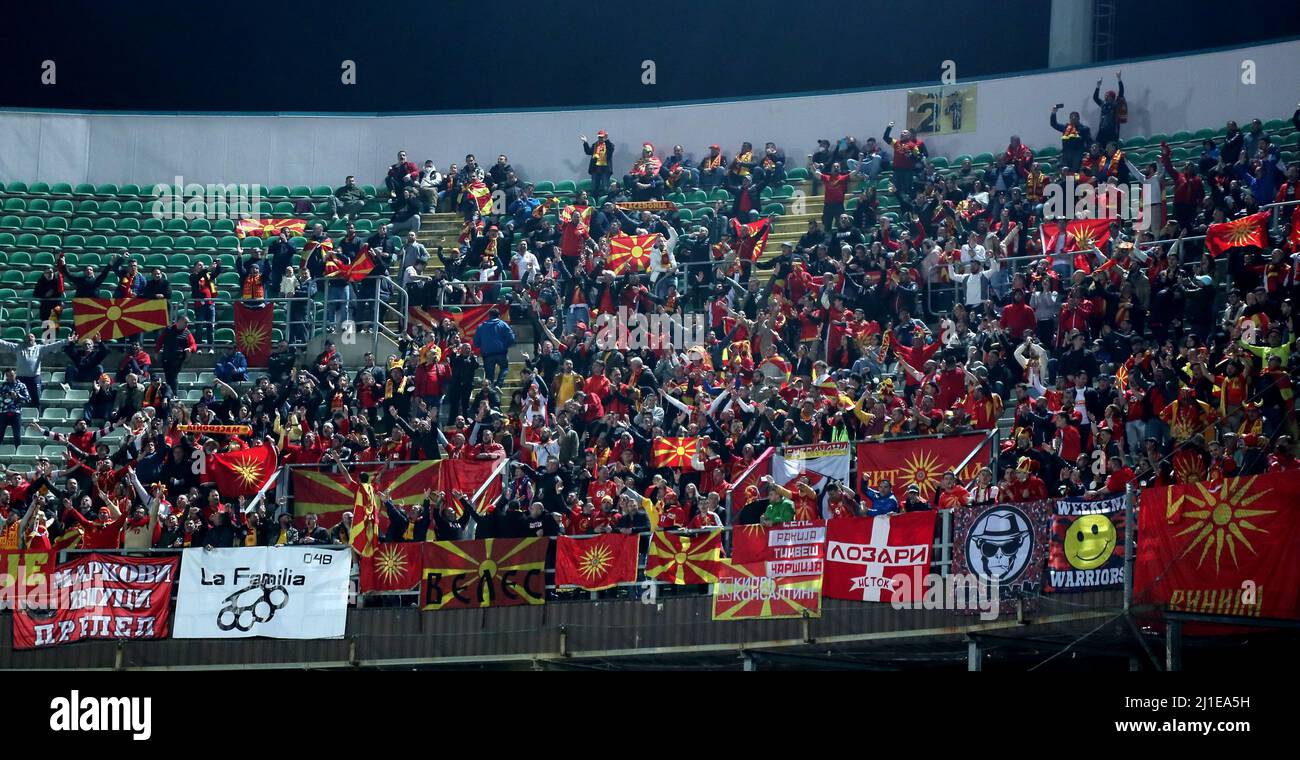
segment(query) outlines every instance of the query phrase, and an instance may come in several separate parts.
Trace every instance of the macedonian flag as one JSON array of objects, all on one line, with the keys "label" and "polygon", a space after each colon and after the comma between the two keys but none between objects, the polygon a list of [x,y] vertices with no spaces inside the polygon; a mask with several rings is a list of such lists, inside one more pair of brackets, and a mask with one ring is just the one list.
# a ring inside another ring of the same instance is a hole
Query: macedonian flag
[{"label": "macedonian flag", "polygon": [[379,544],[379,515],[381,511],[380,500],[371,483],[357,483],[353,506],[353,520],[349,535],[349,544],[362,559],[373,556]]},{"label": "macedonian flag", "polygon": [[770,218],[765,218],[742,225],[737,219],[732,219],[732,230],[738,241],[737,249],[739,258],[743,260],[756,261],[763,255],[772,227]]},{"label": "macedonian flag", "polygon": [[[1069,221],[1064,229],[1065,238],[1063,253],[1088,253],[1095,247],[1101,249],[1109,242],[1112,219],[1086,219]],[[1048,223],[1040,227],[1043,237],[1043,253],[1049,256],[1056,251],[1062,231],[1059,225]]]},{"label": "macedonian flag", "polygon": [[234,327],[236,347],[244,356],[251,367],[266,367],[271,353],[272,341],[273,309],[267,305],[256,307],[237,302],[234,306]]},{"label": "macedonian flag", "polygon": [[492,213],[493,207],[491,192],[489,188],[481,181],[477,181],[467,186],[465,190],[466,194],[473,200],[477,208],[479,215],[485,217]]},{"label": "macedonian flag", "polygon": [[689,467],[699,448],[699,439],[691,437],[664,437],[655,439],[652,451],[652,468],[669,468],[684,469]]},{"label": "macedonian flag", "polygon": [[721,566],[722,530],[693,533],[668,533],[653,531],[645,572],[647,577],[676,585],[715,583]]},{"label": "macedonian flag", "polygon": [[218,490],[223,497],[252,496],[258,493],[271,477],[277,468],[277,456],[275,448],[267,441],[260,446],[213,455],[208,460]]},{"label": "macedonian flag", "polygon": [[376,591],[411,591],[418,587],[421,575],[423,543],[403,542],[399,543],[383,543],[374,554],[361,560],[359,576],[360,592],[365,593]]},{"label": "macedonian flag", "polygon": [[77,298],[73,300],[75,330],[79,339],[96,338],[103,340],[116,340],[129,336],[166,327],[169,319],[169,301],[162,298]]},{"label": "macedonian flag", "polygon": [[659,237],[658,233],[646,235],[618,235],[613,237],[610,242],[609,268],[618,276],[629,272],[637,273],[644,272],[649,266],[652,248]]},{"label": "macedonian flag", "polygon": [[375,260],[370,256],[368,245],[363,244],[357,258],[351,263],[344,262],[338,256],[327,256],[324,271],[326,277],[336,279],[344,279],[350,282],[361,282],[375,270]]},{"label": "macedonian flag", "polygon": [[305,230],[305,221],[301,219],[283,219],[273,220],[241,219],[236,226],[235,231],[236,237],[242,238],[251,235],[251,236],[267,238],[279,235],[282,229],[286,229],[295,235],[301,236]]},{"label": "macedonian flag", "polygon": [[1266,229],[1270,212],[1264,211],[1233,221],[1209,225],[1206,232],[1206,248],[1216,257],[1235,247],[1251,247],[1264,248],[1268,242]]},{"label": "macedonian flag", "polygon": [[545,604],[545,562],[549,540],[544,538],[523,538],[428,542],[424,546],[421,592],[421,607],[428,610]]},{"label": "macedonian flag", "polygon": [[576,587],[586,590],[601,590],[610,588],[618,584],[635,582],[637,565],[639,538],[635,535],[626,535],[612,533],[590,538],[572,538],[562,535],[557,541],[556,564],[556,586]]}]

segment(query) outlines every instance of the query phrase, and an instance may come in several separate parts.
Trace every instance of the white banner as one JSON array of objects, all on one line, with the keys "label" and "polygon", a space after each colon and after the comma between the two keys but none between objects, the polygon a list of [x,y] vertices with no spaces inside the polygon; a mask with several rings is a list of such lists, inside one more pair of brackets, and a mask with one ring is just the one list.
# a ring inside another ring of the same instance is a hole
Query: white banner
[{"label": "white banner", "polygon": [[825,479],[836,479],[846,486],[850,484],[850,443],[831,443],[791,446],[785,447],[784,452],[773,457],[772,478],[779,485],[786,486],[799,475],[806,475],[810,486],[818,492],[823,491]]},{"label": "white banner", "polygon": [[210,550],[194,548],[184,550],[173,627],[173,638],[229,638],[264,637],[301,639],[342,638],[345,630],[351,560],[347,548],[278,547],[246,547]]}]

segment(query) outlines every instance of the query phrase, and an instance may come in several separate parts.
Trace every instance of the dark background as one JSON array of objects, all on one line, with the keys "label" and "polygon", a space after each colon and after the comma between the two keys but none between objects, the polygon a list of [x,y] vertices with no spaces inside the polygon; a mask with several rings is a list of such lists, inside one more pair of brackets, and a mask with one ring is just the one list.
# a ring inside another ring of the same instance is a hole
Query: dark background
[{"label": "dark background", "polygon": [[[937,82],[942,60],[956,60],[959,80],[1045,68],[1048,61],[1049,0],[976,0],[932,2],[791,0],[652,0],[637,3],[558,0],[395,0],[379,3],[327,0],[309,3],[161,2],[154,0],[27,0],[10,4],[0,36],[0,107],[79,110],[387,113],[621,105],[716,99]],[[1242,8],[1199,0],[1123,0],[1119,3],[1112,58],[1141,57],[1300,35],[1300,16],[1291,0]],[[357,62],[357,85],[347,87],[339,81],[344,58]],[[641,85],[641,60],[657,62],[657,85]],[[41,61],[57,62],[57,85],[40,84]]]}]

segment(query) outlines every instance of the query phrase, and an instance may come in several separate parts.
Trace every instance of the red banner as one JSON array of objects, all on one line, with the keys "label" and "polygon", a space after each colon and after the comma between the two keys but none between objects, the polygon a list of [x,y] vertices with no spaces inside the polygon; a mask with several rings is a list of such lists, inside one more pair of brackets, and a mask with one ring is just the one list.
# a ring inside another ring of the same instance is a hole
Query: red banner
[{"label": "red banner", "polygon": [[732,537],[732,561],[736,564],[756,564],[763,568],[763,575],[775,578],[815,575],[822,576],[827,522],[820,520],[783,522],[779,527],[767,528],[759,524],[735,525]]},{"label": "red banner", "polygon": [[350,263],[343,262],[338,255],[331,255],[326,258],[324,273],[327,278],[338,279],[345,279],[351,282],[358,282],[363,280],[373,272],[375,267],[374,259],[370,256],[368,245],[363,244],[358,255],[354,261]]},{"label": "red banner", "polygon": [[213,435],[251,435],[253,429],[248,425],[216,425],[194,424],[183,424],[175,426],[177,431],[183,433],[193,432],[193,433]]},{"label": "red banner", "polygon": [[590,538],[572,538],[562,535],[557,541],[556,564],[556,585],[580,588],[586,590],[601,590],[610,588],[620,583],[631,583],[636,581],[636,576],[639,541],[638,535],[626,535],[612,533]]},{"label": "red banner", "polygon": [[408,542],[404,543],[382,543],[372,555],[359,558],[359,585],[361,593],[392,591],[413,591],[418,588],[421,576],[423,542]]},{"label": "red banner", "polygon": [[719,621],[755,619],[808,618],[821,618],[823,578],[819,575],[775,578],[763,575],[763,563],[751,565],[726,563],[721,568],[712,590],[712,620]]},{"label": "red banner", "polygon": [[667,583],[679,585],[712,583],[716,580],[722,561],[722,530],[700,532],[676,533],[653,532],[645,570],[646,576]]},{"label": "red banner", "polygon": [[936,517],[934,510],[875,517],[838,518],[828,521],[826,531],[827,538],[824,594],[832,598],[878,602],[892,602],[899,593],[910,599],[920,598],[922,576],[929,572]]},{"label": "red banner", "polygon": [[430,610],[545,604],[545,561],[549,538],[524,538],[424,543],[423,548],[423,563],[421,589],[421,607]]},{"label": "red banner", "polygon": [[218,490],[223,497],[252,496],[258,493],[277,468],[277,456],[275,448],[268,441],[259,446],[213,455],[207,459]]},{"label": "red banner", "polygon": [[42,607],[47,604],[48,581],[55,569],[56,552],[0,550],[0,610],[11,610],[29,606]]},{"label": "red banner", "polygon": [[1205,238],[1207,250],[1216,257],[1235,247],[1264,247],[1268,244],[1267,227],[1271,211],[1264,211],[1229,222],[1208,225]]},{"label": "red banner", "polygon": [[480,513],[491,513],[495,508],[495,504],[502,491],[502,482],[500,476],[492,477],[497,467],[501,464],[500,460],[487,460],[455,459],[443,461],[440,486],[446,498],[446,504],[454,509],[459,517],[463,514],[462,508],[453,495],[453,491],[459,491],[472,498],[478,493],[478,498],[473,507]]},{"label": "red banner", "polygon": [[53,576],[51,594],[57,596],[53,609],[16,611],[13,616],[13,645],[15,649],[34,649],[93,639],[165,639],[170,633],[170,597],[180,557],[137,558],[112,556],[95,553],[81,557],[58,567]]},{"label": "red banner", "polygon": [[237,302],[234,306],[234,327],[236,348],[243,353],[250,367],[267,367],[272,347],[272,333],[274,318],[274,310],[269,304],[257,308]]},{"label": "red banner", "polygon": [[1300,511],[1292,502],[1300,487],[1300,470],[1143,490],[1140,503],[1137,557],[1134,576],[1134,598],[1138,603],[1159,605],[1173,611],[1266,618],[1300,618],[1300,562],[1296,562],[1296,546],[1300,544]]},{"label": "red banner", "polygon": [[860,495],[864,483],[876,489],[882,479],[889,479],[894,493],[902,497],[910,485],[917,485],[924,500],[932,499],[944,473],[956,469],[964,460],[968,463],[957,474],[958,480],[964,482],[974,478],[979,469],[987,465],[989,457],[984,452],[970,456],[988,443],[987,433],[938,438],[928,438],[875,442],[861,442],[857,444],[859,474],[857,487]]}]

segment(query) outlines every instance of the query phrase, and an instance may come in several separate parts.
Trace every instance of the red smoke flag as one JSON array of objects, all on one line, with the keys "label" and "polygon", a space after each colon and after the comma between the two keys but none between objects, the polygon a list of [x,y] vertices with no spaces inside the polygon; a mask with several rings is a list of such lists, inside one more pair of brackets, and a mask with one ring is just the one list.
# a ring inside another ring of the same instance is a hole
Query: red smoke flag
[{"label": "red smoke flag", "polygon": [[562,535],[557,541],[556,564],[556,586],[577,587],[586,590],[601,590],[610,588],[618,584],[636,582],[639,536],[611,533],[592,538],[572,538]]},{"label": "red smoke flag", "polygon": [[1296,562],[1296,546],[1300,544],[1300,510],[1294,505],[1294,496],[1300,489],[1300,471],[1290,471],[1142,490],[1139,517],[1137,557],[1134,575],[1134,601],[1184,612],[1268,618],[1300,619],[1300,562]]},{"label": "red smoke flag", "polygon": [[213,455],[207,459],[219,493],[224,497],[252,496],[257,494],[277,470],[277,456],[275,448],[267,441],[259,446]]},{"label": "red smoke flag", "polygon": [[985,447],[989,439],[987,433],[905,441],[861,442],[856,445],[859,473],[859,493],[864,482],[876,489],[882,479],[890,479],[893,493],[904,494],[908,485],[917,485],[923,499],[931,499],[944,473],[965,463],[957,473],[958,481],[965,482],[971,480],[989,459],[986,454],[976,452]]},{"label": "red smoke flag", "polygon": [[653,531],[645,571],[647,577],[675,585],[715,583],[721,565],[722,531],[716,530],[696,533],[666,533],[658,531]]},{"label": "red smoke flag", "polygon": [[827,522],[824,594],[829,597],[859,601],[890,602],[900,595],[900,600],[918,600],[923,591],[921,576],[929,570],[936,517],[934,510],[875,517],[836,518]]},{"label": "red smoke flag", "polygon": [[79,339],[94,338],[109,341],[166,327],[169,322],[169,300],[161,298],[75,298],[73,302],[75,331]]},{"label": "red smoke flag", "polygon": [[503,304],[484,304],[479,306],[465,307],[458,313],[436,308],[423,308],[413,307],[409,308],[409,318],[416,323],[431,329],[441,324],[443,319],[450,319],[460,331],[463,339],[471,343],[478,326],[487,321],[490,311],[494,308],[498,309],[501,318],[509,322],[509,309]]},{"label": "red smoke flag", "polygon": [[350,282],[358,282],[364,279],[374,271],[375,263],[369,252],[368,245],[363,244],[356,259],[349,264],[343,261],[337,256],[327,256],[324,272],[326,277],[334,279],[344,279]]},{"label": "red smoke flag", "polygon": [[1268,242],[1266,229],[1270,212],[1264,211],[1240,219],[1219,224],[1212,224],[1207,228],[1205,240],[1208,251],[1216,257],[1235,247],[1250,247],[1265,248]]},{"label": "red smoke flag", "polygon": [[769,218],[765,218],[746,224],[742,224],[736,219],[732,219],[732,230],[739,240],[738,249],[738,257],[742,260],[757,261],[765,249],[766,243],[771,231],[771,223]]},{"label": "red smoke flag", "polygon": [[481,217],[491,214],[493,206],[490,189],[481,181],[477,181],[467,186],[466,192],[473,200]]},{"label": "red smoke flag", "polygon": [[625,274],[629,272],[638,273],[646,271],[649,265],[652,249],[659,236],[658,233],[646,235],[628,235],[622,234],[614,236],[610,241],[610,252],[608,260],[609,269],[617,275]]},{"label": "red smoke flag", "polygon": [[378,516],[381,510],[378,496],[370,483],[357,483],[353,509],[353,521],[348,542],[360,557],[365,558],[372,556],[378,547],[379,539],[379,529]]},{"label": "red smoke flag", "polygon": [[267,365],[271,353],[274,312],[271,306],[253,307],[240,303],[234,303],[234,327],[236,347],[243,353],[250,366],[262,367]]},{"label": "red smoke flag", "polygon": [[[1066,238],[1063,251],[1067,253],[1088,253],[1095,247],[1102,250],[1110,239],[1110,227],[1112,219],[1069,220],[1065,228]],[[1040,227],[1043,236],[1044,254],[1050,256],[1056,251],[1061,232],[1059,224],[1046,223]]]},{"label": "red smoke flag", "polygon": [[236,226],[235,231],[236,237],[241,238],[251,235],[251,236],[267,238],[279,235],[282,229],[288,229],[293,235],[302,236],[305,230],[305,221],[301,219],[285,219],[273,220],[241,219]]},{"label": "red smoke flag", "polygon": [[652,468],[666,468],[685,469],[691,466],[692,459],[696,456],[699,446],[699,439],[690,437],[665,437],[655,439],[652,452]]},{"label": "red smoke flag", "polygon": [[374,554],[360,559],[360,592],[365,593],[376,591],[411,591],[417,588],[421,579],[423,542],[382,543]]}]

